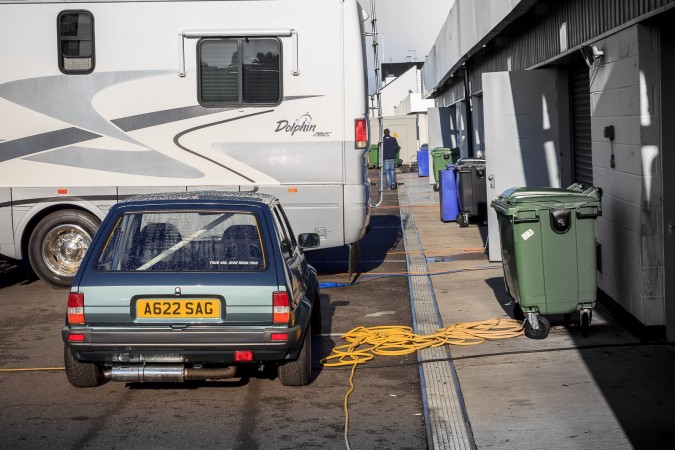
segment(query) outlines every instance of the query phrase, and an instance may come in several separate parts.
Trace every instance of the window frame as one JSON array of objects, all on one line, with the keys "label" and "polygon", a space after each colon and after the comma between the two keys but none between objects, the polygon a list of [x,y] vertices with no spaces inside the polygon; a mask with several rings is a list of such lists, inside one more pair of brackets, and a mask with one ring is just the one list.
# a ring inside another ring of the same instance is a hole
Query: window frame
[{"label": "window frame", "polygon": [[[92,73],[95,69],[96,64],[95,39],[95,19],[93,13],[90,11],[82,9],[76,9],[72,10],[63,10],[59,12],[56,19],[57,31],[57,53],[59,70],[64,74],[69,75],[83,75]],[[82,41],[91,40],[91,67],[86,70],[70,70],[65,68],[64,63],[64,55],[62,51],[62,42],[65,40]],[[83,39],[81,38],[74,38],[64,39],[61,33],[61,23],[62,17],[67,14],[85,14],[89,16],[91,25],[91,37]]]},{"label": "window frame", "polygon": [[[214,37],[210,36],[199,39],[196,46],[197,84],[197,100],[200,105],[207,108],[215,108],[232,106],[261,107],[277,106],[281,104],[283,100],[283,41],[277,36],[232,36]],[[244,65],[242,56],[238,60],[238,102],[213,102],[203,101],[202,96],[202,83],[201,52],[202,46],[205,42],[222,41],[236,42],[238,55],[243,55],[242,44],[244,42],[254,40],[273,40],[277,42],[279,47],[279,64],[278,79],[279,97],[276,102],[244,102]]]}]

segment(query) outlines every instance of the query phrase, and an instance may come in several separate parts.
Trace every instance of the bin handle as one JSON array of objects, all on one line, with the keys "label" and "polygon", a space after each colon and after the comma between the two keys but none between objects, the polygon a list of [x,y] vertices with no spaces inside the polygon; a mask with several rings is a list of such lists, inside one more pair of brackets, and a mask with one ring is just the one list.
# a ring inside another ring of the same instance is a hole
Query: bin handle
[{"label": "bin handle", "polygon": [[585,219],[596,218],[602,215],[600,211],[596,212],[598,213],[593,213],[587,214],[577,211],[576,215],[577,219]]},{"label": "bin handle", "polygon": [[513,224],[525,223],[530,223],[539,222],[539,218],[537,217],[533,218],[522,218],[520,219],[514,218]]}]

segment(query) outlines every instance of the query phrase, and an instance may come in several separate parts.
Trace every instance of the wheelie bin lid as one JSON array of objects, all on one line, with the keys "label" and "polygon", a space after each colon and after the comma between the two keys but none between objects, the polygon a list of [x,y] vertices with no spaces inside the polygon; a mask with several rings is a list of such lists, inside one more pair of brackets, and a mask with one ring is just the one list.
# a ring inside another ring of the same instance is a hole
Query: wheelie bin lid
[{"label": "wheelie bin lid", "polygon": [[433,149],[432,148],[431,153],[436,156],[446,153],[450,154],[451,152],[451,148],[437,147]]},{"label": "wheelie bin lid", "polygon": [[491,206],[498,212],[508,216],[515,216],[529,211],[538,214],[539,210],[562,209],[576,209],[578,213],[586,217],[596,217],[601,215],[601,190],[594,187],[584,189],[580,184],[574,184],[566,189],[556,188],[537,188],[519,187],[506,190],[496,199],[491,202]]},{"label": "wheelie bin lid", "polygon": [[483,168],[485,167],[485,158],[461,158],[456,162],[457,170],[460,171],[470,171],[472,167]]}]

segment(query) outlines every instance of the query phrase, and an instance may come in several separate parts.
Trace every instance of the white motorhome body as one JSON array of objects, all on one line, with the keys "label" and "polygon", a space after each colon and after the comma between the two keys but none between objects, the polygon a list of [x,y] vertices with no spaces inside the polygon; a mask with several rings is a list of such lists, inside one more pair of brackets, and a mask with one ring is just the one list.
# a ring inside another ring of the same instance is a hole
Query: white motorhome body
[{"label": "white motorhome body", "polygon": [[53,1],[0,1],[0,62],[0,253],[15,259],[29,258],[38,275],[57,284],[67,284],[87,246],[88,236],[112,204],[123,198],[140,193],[212,189],[267,192],[281,198],[295,232],[319,232],[323,248],[355,243],[363,236],[369,218],[365,125],[367,114],[366,74],[361,9],[355,0],[133,1],[129,0]]}]

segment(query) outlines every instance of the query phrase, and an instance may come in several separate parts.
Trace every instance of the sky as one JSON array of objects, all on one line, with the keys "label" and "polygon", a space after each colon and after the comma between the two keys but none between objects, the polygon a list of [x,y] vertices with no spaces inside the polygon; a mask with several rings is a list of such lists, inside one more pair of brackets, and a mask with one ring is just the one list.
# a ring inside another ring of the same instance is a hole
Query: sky
[{"label": "sky", "polygon": [[[454,0],[375,0],[377,23],[379,38],[379,54],[381,62],[406,62],[408,57],[413,61],[424,61],[425,57],[433,46],[438,35],[447,18]],[[367,55],[369,68],[369,79],[372,79],[372,66],[373,62],[371,38],[366,38]],[[359,0],[363,8],[370,14],[371,0]],[[369,19],[364,25],[367,32],[371,32],[371,23]]]},{"label": "sky", "polygon": [[[380,58],[384,57],[384,62],[404,62],[407,56],[411,56],[415,60],[422,61],[432,47],[448,15],[454,0],[375,0],[378,31],[380,35]],[[363,7],[370,12],[370,0],[360,0]],[[369,32],[370,20],[366,24],[366,28]]]}]

